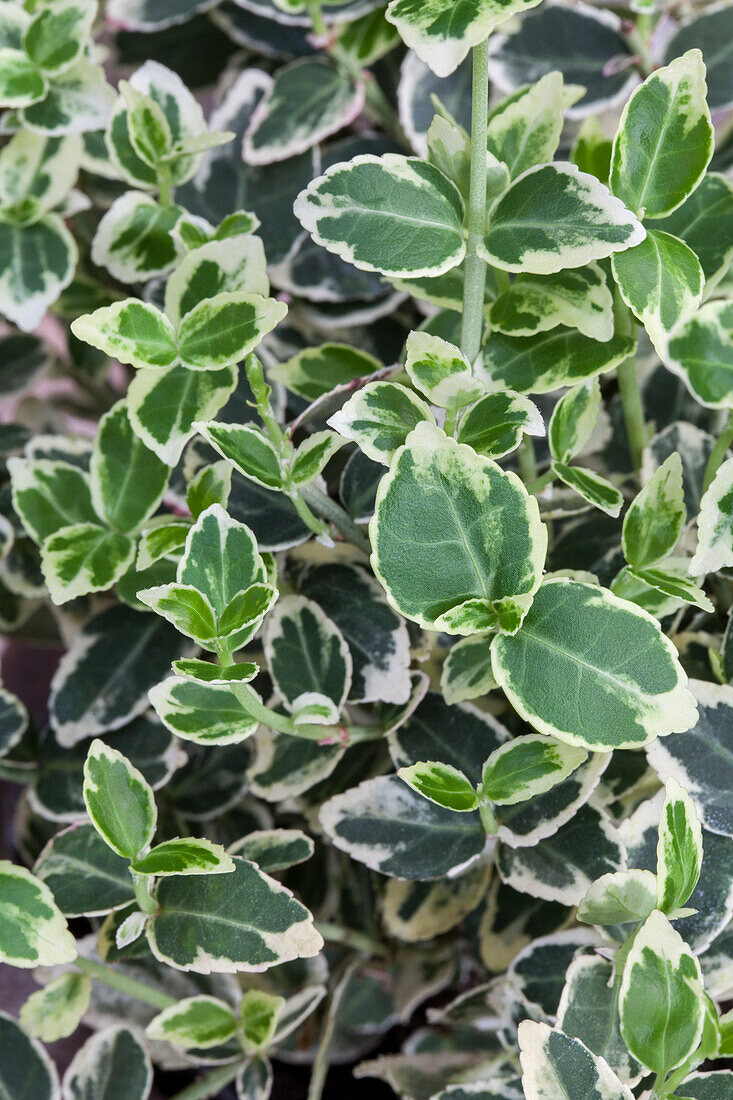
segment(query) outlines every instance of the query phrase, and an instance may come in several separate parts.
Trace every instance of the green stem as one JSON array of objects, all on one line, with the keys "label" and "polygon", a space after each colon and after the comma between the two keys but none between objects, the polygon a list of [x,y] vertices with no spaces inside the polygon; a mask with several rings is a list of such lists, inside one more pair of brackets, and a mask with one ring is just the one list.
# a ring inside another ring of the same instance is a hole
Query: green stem
[{"label": "green stem", "polygon": [[481,800],[479,803],[479,812],[481,821],[488,836],[495,836],[498,830],[498,825],[491,805],[488,800]]},{"label": "green stem", "polygon": [[226,668],[234,664],[233,656],[230,645],[223,639],[218,639],[216,643],[216,654],[222,667]]},{"label": "green stem", "polygon": [[340,979],[333,992],[329,1009],[322,1030],[319,1044],[312,1070],[308,1093],[307,1100],[321,1100],[329,1065],[330,1051],[341,1001],[355,968],[364,960],[358,958],[353,960],[346,966]]},{"label": "green stem", "polygon": [[525,435],[522,446],[519,448],[518,458],[520,474],[526,485],[537,481],[537,469],[534,444],[531,437]]},{"label": "green stem", "polygon": [[368,556],[371,554],[371,545],[365,534],[342,507],[325,494],[312,485],[301,489],[301,496],[314,513],[332,524],[343,536],[347,540]]},{"label": "green stem", "polygon": [[167,207],[172,205],[172,180],[170,167],[166,164],[159,164],[157,169],[159,194],[159,204],[163,207]]},{"label": "green stem", "polygon": [[316,921],[315,927],[326,941],[353,948],[373,956],[383,956],[389,954],[389,947],[379,940],[366,934],[328,922],[320,922]]},{"label": "green stem", "polygon": [[305,525],[313,532],[317,535],[329,535],[329,530],[327,524],[318,519],[313,513],[303,498],[303,490],[297,490],[288,494],[299,516]]},{"label": "green stem", "polygon": [[91,978],[149,1005],[159,1010],[163,1010],[177,1004],[177,999],[145,983],[114,970],[93,960],[83,958],[78,955],[73,964],[77,969]]},{"label": "green stem", "polygon": [[710,455],[705,471],[703,483],[703,492],[710,486],[720,466],[724,460],[728,450],[733,442],[733,412],[731,412],[727,422],[716,442]]},{"label": "green stem", "polygon": [[150,875],[131,871],[132,876],[136,900],[141,910],[148,915],[152,915],[158,912],[158,907],[156,902],[150,893],[151,879]]},{"label": "green stem", "polygon": [[642,456],[647,436],[635,358],[633,354],[617,368],[617,375],[630,451],[634,470],[638,473],[641,467]]},{"label": "green stem", "polygon": [[241,1063],[222,1065],[210,1071],[177,1094],[172,1100],[205,1100],[216,1095],[236,1078]]},{"label": "green stem", "polygon": [[483,241],[486,217],[487,145],[488,110],[488,39],[473,48],[471,147],[469,202],[467,224],[467,254],[465,264],[465,274],[461,342],[461,349],[472,365],[481,350],[486,262],[478,254],[477,247]]},{"label": "green stem", "polygon": [[536,494],[540,492],[553,481],[555,476],[551,466],[548,470],[533,481],[526,483],[526,488],[529,493]]}]

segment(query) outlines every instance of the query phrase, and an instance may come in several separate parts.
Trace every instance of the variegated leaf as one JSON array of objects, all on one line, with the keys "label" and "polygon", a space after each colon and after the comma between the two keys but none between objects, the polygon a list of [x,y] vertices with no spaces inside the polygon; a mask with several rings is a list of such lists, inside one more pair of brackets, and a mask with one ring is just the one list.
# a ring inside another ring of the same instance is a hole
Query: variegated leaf
[{"label": "variegated leaf", "polygon": [[680,322],[669,336],[664,364],[681,377],[694,396],[704,405],[715,408],[732,408],[733,402],[733,302],[723,299],[707,302],[691,317]]},{"label": "variegated leaf", "polygon": [[521,1023],[518,1032],[524,1093],[527,1100],[576,1100],[579,1086],[605,1100],[631,1100],[632,1094],[629,1088],[621,1082],[604,1058],[594,1054],[581,1041],[543,1023],[526,1020]]},{"label": "variegated leaf", "polygon": [[329,425],[347,439],[355,441],[367,457],[388,466],[397,450],[405,444],[408,435],[420,422],[436,423],[428,405],[414,393],[398,383],[386,382],[372,382],[356,391],[343,407],[328,420]]},{"label": "variegated leaf", "polygon": [[491,306],[489,317],[492,328],[507,335],[527,336],[553,329],[560,325],[576,329],[589,338],[604,342],[612,338],[614,329],[613,318],[613,301],[604,273],[596,263],[544,276],[520,273],[509,287]]},{"label": "variegated leaf", "polygon": [[695,577],[718,572],[733,565],[733,459],[728,459],[718,469],[712,482],[703,495],[697,520],[698,530],[698,545],[697,550],[690,564],[690,571]]}]

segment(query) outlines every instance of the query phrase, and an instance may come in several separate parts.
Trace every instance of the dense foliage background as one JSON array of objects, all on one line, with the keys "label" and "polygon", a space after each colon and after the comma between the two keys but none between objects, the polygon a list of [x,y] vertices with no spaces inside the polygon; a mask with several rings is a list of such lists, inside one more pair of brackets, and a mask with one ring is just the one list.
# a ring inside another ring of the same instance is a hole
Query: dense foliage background
[{"label": "dense foliage background", "polygon": [[0,622],[6,638],[0,694],[0,774],[13,815],[0,872],[0,960],[33,973],[40,986],[18,1011],[3,992],[0,1019],[0,1094],[54,1100],[63,1088],[44,1046],[74,1035],[63,1100],[144,1100],[148,1095],[268,1097],[320,1097],[331,1065],[333,1087],[412,1100],[629,1100],[634,1095],[730,1100],[733,984],[733,584],[733,276],[733,5],[640,0],[632,7],[491,0],[109,0],[4,0],[0,5],[0,393]]}]

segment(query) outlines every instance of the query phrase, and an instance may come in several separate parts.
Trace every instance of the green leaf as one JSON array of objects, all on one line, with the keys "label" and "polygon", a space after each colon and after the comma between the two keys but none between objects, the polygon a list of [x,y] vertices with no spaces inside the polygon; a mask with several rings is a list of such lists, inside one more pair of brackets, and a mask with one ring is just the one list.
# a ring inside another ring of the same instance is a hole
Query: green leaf
[{"label": "green leaf", "polygon": [[640,1067],[628,1052],[620,1032],[618,1014],[618,983],[614,982],[613,963],[597,955],[578,954],[571,962],[557,1013],[557,1026],[566,1034],[580,1040],[594,1054],[601,1057],[610,1065],[625,1084],[633,1084],[640,1074]]},{"label": "green leaf", "polygon": [[345,438],[355,441],[367,457],[388,466],[396,451],[405,444],[407,437],[417,424],[424,421],[435,423],[433,414],[423,400],[408,389],[398,383],[386,382],[371,382],[356,391],[339,411],[329,418],[328,424]]},{"label": "green leaf", "polygon": [[516,337],[493,333],[484,349],[480,373],[491,387],[540,394],[550,392],[565,386],[570,386],[617,367],[635,353],[636,343],[632,337],[614,335],[609,341],[601,342],[590,338],[577,331],[559,327],[548,332],[526,337]]},{"label": "green leaf", "polygon": [[21,49],[2,47],[0,51],[0,101],[3,107],[22,108],[41,100],[46,94],[48,87],[47,81],[29,56]]},{"label": "green leaf", "polygon": [[0,1068],[0,1088],[10,1097],[21,1097],[24,1092],[36,1100],[60,1100],[61,1093],[55,1065],[41,1044],[28,1035],[15,1019],[4,1012],[0,1012],[0,1046],[3,1051],[3,1059]]},{"label": "green leaf", "polygon": [[612,141],[606,135],[597,118],[590,116],[583,121],[571,150],[570,159],[583,171],[595,176],[604,184],[608,183],[612,150]]},{"label": "green leaf", "polygon": [[252,114],[244,137],[243,156],[246,164],[261,165],[285,160],[309,149],[350,123],[360,114],[364,104],[364,85],[343,69],[336,66],[325,56],[301,58],[278,70],[272,83]]},{"label": "green leaf", "polygon": [[254,294],[225,292],[200,302],[183,317],[178,334],[180,356],[183,365],[193,370],[215,371],[240,362],[287,315],[287,307],[284,302]]},{"label": "green leaf", "polygon": [[92,452],[91,467],[92,498],[97,511],[114,530],[126,533],[135,532],[146,519],[156,511],[168,486],[170,470],[160,459],[144,446],[132,430],[124,402],[118,402],[100,421]]},{"label": "green leaf", "polygon": [[681,1064],[696,1048],[701,1036],[703,1024],[702,982],[699,964],[679,934],[660,911],[655,911],[647,919],[635,938],[625,962],[620,992],[620,1015],[622,1035],[629,1050],[646,1068],[662,1076]]},{"label": "green leaf", "polygon": [[77,246],[70,232],[57,214],[47,214],[31,225],[19,226],[0,220],[0,255],[14,258],[12,264],[6,264],[0,274],[0,313],[26,332],[37,328],[49,308],[72,281],[78,257]]},{"label": "green leaf", "polygon": [[[696,720],[696,706],[672,643],[662,634],[656,620],[634,604],[619,599],[600,587],[562,578],[547,581],[540,587],[520,631],[514,636],[498,635],[492,642],[493,671],[496,679],[519,714],[538,731],[594,752],[645,745],[656,737],[689,729]],[[567,633],[568,621],[573,623],[573,633]]]},{"label": "green leaf", "polygon": [[[501,470],[492,460],[478,456],[471,448],[455,442],[434,426],[423,422],[412,432],[405,446],[396,453],[389,474],[380,482],[375,513],[370,525],[374,569],[395,609],[428,629],[441,629],[447,614],[457,620],[461,607],[469,601],[480,601],[486,619],[496,623],[506,607],[505,601],[529,598],[538,586],[546,552],[546,531],[540,520],[536,500],[530,497],[515,475]],[[473,633],[475,627],[452,624],[451,633]]]},{"label": "green leaf", "polygon": [[184,554],[179,564],[177,577],[178,583],[193,586],[207,597],[217,616],[221,616],[233,598],[256,582],[264,582],[266,575],[265,565],[259,553],[255,536],[247,526],[234,520],[218,505],[213,505],[201,514],[189,532]]},{"label": "green leaf", "polygon": [[127,299],[96,311],[72,322],[72,331],[77,338],[102,351],[111,358],[138,368],[162,368],[170,366],[178,360],[178,353],[175,333],[168,318],[154,306],[135,299]]},{"label": "green leaf", "polygon": [[207,597],[190,585],[176,584],[169,584],[139,591],[136,595],[140,601],[173,624],[182,633],[196,641],[203,647],[212,652],[216,652],[214,641],[217,635],[217,623],[214,611]]},{"label": "green leaf", "polygon": [[224,406],[236,387],[237,371],[231,367],[215,371],[192,371],[181,365],[162,370],[140,370],[133,379],[127,391],[128,414],[134,430],[144,443],[167,465],[176,466],[185,445],[196,432],[195,423],[211,419]]},{"label": "green leaf", "polygon": [[53,209],[65,200],[76,182],[83,153],[82,139],[76,134],[55,138],[21,129],[0,150],[0,205],[23,209],[27,205],[36,213],[30,220]]},{"label": "green leaf", "polygon": [[249,989],[244,994],[240,1003],[239,1012],[245,1049],[250,1053],[268,1048],[273,1039],[281,1012],[286,1003],[283,997],[270,994],[263,990]]},{"label": "green leaf", "polygon": [[690,564],[690,571],[693,576],[702,576],[709,573],[716,573],[720,570],[733,565],[733,459],[728,459],[718,469],[712,482],[703,495],[697,520],[698,530],[698,545],[697,550]]},{"label": "green leaf", "polygon": [[235,1081],[238,1100],[269,1100],[272,1091],[273,1079],[273,1073],[270,1061],[263,1057],[256,1057],[242,1062]]},{"label": "green leaf", "polygon": [[733,303],[726,300],[716,300],[704,304],[693,317],[680,322],[669,336],[664,364],[681,377],[697,400],[708,407],[733,408],[733,341],[730,336],[733,331]]},{"label": "green leaf", "polygon": [[564,780],[587,759],[587,753],[582,749],[562,744],[538,735],[531,734],[515,738],[496,749],[488,758],[483,769],[480,793],[496,805],[511,805],[522,802],[546,792]]},{"label": "green leaf", "polygon": [[229,424],[210,421],[206,423],[198,423],[194,426],[202,436],[215,450],[231,463],[238,472],[265,488],[277,489],[282,487],[283,479],[280,456],[277,450],[263,432],[254,426]]},{"label": "green leaf", "polygon": [[713,612],[714,606],[702,589],[687,577],[674,570],[655,568],[627,570],[630,575],[640,580],[645,584],[672,598],[696,605],[704,611]]},{"label": "green leaf", "polygon": [[326,835],[337,848],[348,853],[351,858],[382,874],[404,879],[430,880],[458,873],[477,860],[484,848],[486,836],[477,813],[457,814],[432,802],[413,791],[397,776],[383,776],[362,782],[358,787],[330,799],[321,806],[320,821]]},{"label": "green leaf", "polygon": [[485,387],[480,381],[472,377],[471,366],[459,348],[437,336],[424,331],[412,331],[407,339],[405,368],[414,386],[434,405],[453,410],[469,405],[484,393]]},{"label": "green leaf", "polygon": [[353,664],[350,651],[340,631],[316,603],[302,596],[288,596],[281,600],[267,622],[265,638],[265,652],[271,677],[278,695],[291,707],[297,698],[307,692],[316,692],[327,697],[339,708],[343,705],[350,690]]},{"label": "green leaf", "polygon": [[614,329],[613,318],[613,300],[603,271],[596,263],[587,266],[561,271],[551,275],[518,274],[509,288],[500,295],[489,309],[489,320],[492,328],[507,335],[528,336],[553,329],[560,325],[576,329],[589,338],[604,342],[612,338]]},{"label": "green leaf", "polygon": [[125,284],[134,284],[165,273],[174,265],[177,257],[177,246],[171,234],[183,211],[177,206],[160,206],[151,196],[135,191],[127,191],[114,202],[100,222],[93,240],[91,256],[94,264],[107,269],[114,278]]},{"label": "green leaf", "polygon": [[4,755],[20,741],[29,723],[28,713],[22,702],[14,695],[0,687],[0,756]]},{"label": "green leaf", "polygon": [[293,485],[299,486],[308,484],[322,471],[336,452],[343,446],[343,442],[334,431],[322,431],[314,433],[301,443],[297,449],[290,468],[290,479]]},{"label": "green leaf", "polygon": [[207,683],[223,685],[232,681],[241,682],[248,682],[254,679],[260,670],[258,665],[252,662],[244,662],[221,667],[208,661],[197,659],[183,659],[172,662],[173,671],[180,675]]},{"label": "green leaf", "polygon": [[198,995],[186,998],[155,1016],[146,1027],[146,1034],[149,1039],[163,1042],[168,1041],[179,1047],[204,1050],[224,1043],[236,1033],[237,1023],[233,1010],[223,1001],[209,995]]},{"label": "green leaf", "polygon": [[152,97],[144,94],[126,81],[119,81],[119,91],[123,98],[127,114],[127,126],[130,141],[135,152],[146,164],[155,170],[171,150],[173,142],[170,126],[162,109]]},{"label": "green leaf", "polygon": [[204,467],[189,481],[186,492],[186,503],[192,516],[195,520],[214,503],[226,508],[231,489],[232,467],[227,461],[221,460]]},{"label": "green leaf", "polygon": [[657,469],[634,499],[624,518],[622,537],[624,556],[634,568],[646,568],[660,561],[672,552],[683,530],[687,515],[684,499],[682,461],[678,452],[674,452]]},{"label": "green leaf", "polygon": [[21,968],[32,968],[71,962],[76,956],[76,942],[47,885],[24,868],[3,860],[0,864],[0,961]]},{"label": "green leaf", "polygon": [[260,971],[296,958],[308,958],[318,954],[323,945],[322,938],[313,926],[311,914],[283,886],[259,871],[255,865],[234,857],[235,869],[230,874],[187,878],[173,876],[160,880],[157,891],[159,913],[149,922],[146,933],[155,958],[177,969],[204,974],[221,972]]},{"label": "green leaf", "polygon": [[458,8],[449,0],[391,0],[387,10],[387,19],[396,26],[401,38],[438,77],[449,76],[467,56],[472,48],[486,40],[494,29],[512,16],[535,6],[539,0],[481,0]]},{"label": "green leaf", "polygon": [[339,387],[348,385],[356,380],[370,375],[382,369],[382,364],[373,356],[357,348],[345,344],[330,343],[315,347],[306,348],[284,363],[276,364],[268,371],[269,378],[282,384],[293,393],[311,402]]},{"label": "green leaf", "polygon": [[590,438],[596,423],[601,404],[600,386],[596,378],[574,388],[565,393],[556,404],[551,418],[548,433],[548,442],[552,456],[559,462],[564,464],[581,451]]},{"label": "green leaf", "polygon": [[20,1008],[19,1019],[28,1034],[47,1043],[68,1037],[76,1030],[88,1008],[92,989],[91,980],[85,975],[71,971],[51,981],[40,990],[32,994]]},{"label": "green leaf", "polygon": [[632,94],[624,110],[613,147],[610,177],[611,190],[641,217],[662,218],[682,204],[700,182],[713,153],[714,135],[706,99],[705,68],[700,50],[690,50],[666,66],[655,70]]},{"label": "green leaf", "polygon": [[201,302],[227,291],[267,297],[270,291],[264,248],[260,238],[249,235],[240,235],[220,240],[210,241],[188,253],[176,267],[166,283],[165,294],[165,311],[174,326],[178,326],[182,318]]},{"label": "green leaf", "polygon": [[40,132],[59,136],[75,133],[97,132],[105,126],[116,97],[114,89],[107,82],[103,66],[82,56],[71,68],[53,79],[48,88],[48,92],[43,99],[21,110],[20,116],[24,125]]},{"label": "green leaf", "polygon": [[733,183],[726,177],[717,173],[707,172],[693,193],[674,212],[652,228],[661,230],[683,240],[699,259],[704,275],[707,294],[719,282],[727,270],[733,257]]},{"label": "green leaf", "polygon": [[90,747],[84,767],[84,801],[92,823],[100,835],[113,850],[125,858],[134,859],[151,843],[156,828],[157,814],[153,792],[142,774],[118,751],[96,738]]},{"label": "green leaf", "polygon": [[41,567],[52,601],[58,605],[83,595],[107,589],[121,577],[135,560],[135,543],[127,535],[112,532],[96,523],[81,523],[62,528],[47,538],[41,547]]},{"label": "green leaf", "polygon": [[633,869],[606,874],[595,881],[583,898],[578,908],[578,919],[588,924],[611,925],[639,922],[645,920],[657,906],[657,878],[651,871]]},{"label": "green leaf", "polygon": [[134,1031],[124,1026],[113,1026],[93,1034],[76,1053],[64,1076],[63,1084],[65,1097],[69,1100],[123,1100],[145,1100],[149,1095],[153,1080],[153,1071],[149,1055]]},{"label": "green leaf", "polygon": [[606,1100],[631,1100],[632,1094],[629,1088],[621,1082],[605,1060],[591,1052],[581,1041],[543,1023],[526,1020],[519,1025],[518,1037],[524,1094],[527,1100],[573,1100],[580,1095],[601,1096]]},{"label": "green leaf", "polygon": [[562,72],[555,71],[547,73],[534,83],[520,88],[491,111],[488,126],[488,150],[506,164],[513,179],[530,168],[553,160],[559,144],[564,122],[564,111],[580,98],[579,89],[564,86]]},{"label": "green leaf", "polygon": [[636,217],[595,178],[581,172],[571,163],[555,163],[529,169],[513,182],[490,210],[488,230],[478,251],[490,264],[505,270],[547,275],[572,267],[579,267],[636,245],[644,239],[645,231]]},{"label": "green leaf", "polygon": [[390,153],[381,157],[361,155],[346,163],[333,165],[298,196],[294,207],[296,216],[318,244],[365,271],[377,271],[392,277],[437,276],[458,265],[466,254],[463,233],[463,201],[456,187],[434,167],[417,159]]},{"label": "green leaf", "polygon": [[503,882],[515,890],[549,901],[558,902],[567,906],[577,906],[592,884],[599,876],[620,870],[625,862],[625,851],[618,832],[607,815],[593,806],[585,804],[567,822],[550,834],[532,843],[525,837],[525,846],[514,848],[505,843],[500,846],[497,861],[497,866]]},{"label": "green leaf", "polygon": [[71,67],[84,51],[96,14],[96,4],[72,1],[56,4],[52,7],[43,8],[35,15],[24,35],[23,47],[34,64],[47,76],[57,76]]},{"label": "green leaf", "polygon": [[104,915],[133,901],[135,895],[127,861],[112,851],[91,824],[84,822],[70,827],[56,834],[42,851],[34,867],[34,873],[51,891],[59,908],[67,917]]},{"label": "green leaf", "polygon": [[588,503],[615,518],[620,514],[624,501],[623,494],[610,482],[593,471],[585,468],[566,465],[558,462],[552,462],[553,473],[569,487],[573,489]]},{"label": "green leaf", "polygon": [[257,864],[261,871],[272,873],[301,863],[313,857],[315,847],[313,840],[304,833],[296,829],[272,829],[270,830],[257,830],[240,839],[230,849],[230,854],[239,856]]},{"label": "green leaf", "polygon": [[441,689],[447,703],[452,704],[479,697],[486,694],[497,686],[493,676],[490,646],[486,637],[479,635],[460,639],[450,649],[441,673]]},{"label": "green leaf", "polygon": [[13,507],[29,536],[39,544],[61,528],[76,524],[93,523],[98,521],[92,502],[90,482],[86,472],[65,462],[48,459],[33,460],[12,457],[8,461],[7,466],[11,478]]},{"label": "green leaf", "polygon": [[695,889],[700,876],[703,854],[702,832],[695,808],[688,794],[673,777],[666,782],[666,796],[660,821],[657,851],[657,907],[668,916],[674,916],[676,911],[686,903]]},{"label": "green leaf", "polygon": [[466,410],[460,419],[457,436],[458,442],[472,447],[478,454],[498,459],[518,447],[524,435],[543,436],[545,431],[542,415],[536,405],[523,395],[508,391],[504,393],[488,393]]},{"label": "green leaf", "polygon": [[150,702],[166,728],[184,740],[204,745],[219,745],[236,744],[250,737],[258,729],[259,719],[252,716],[228,684],[218,683],[205,683],[196,679],[173,675],[156,685],[150,692]]},{"label": "green leaf", "polygon": [[164,841],[153,848],[145,855],[131,862],[132,871],[142,874],[160,876],[175,875],[217,874],[231,872],[235,867],[222,846],[205,839],[186,837]]},{"label": "green leaf", "polygon": [[691,316],[701,304],[705,282],[700,262],[694,252],[682,241],[664,232],[649,229],[643,243],[612,258],[613,272],[622,298],[645,327],[654,346],[663,354],[667,335],[678,322]]},{"label": "green leaf", "polygon": [[438,762],[424,762],[401,768],[398,773],[399,777],[421,796],[444,808],[458,812],[475,810],[478,806],[478,798],[473,786],[463,772],[451,765]]}]

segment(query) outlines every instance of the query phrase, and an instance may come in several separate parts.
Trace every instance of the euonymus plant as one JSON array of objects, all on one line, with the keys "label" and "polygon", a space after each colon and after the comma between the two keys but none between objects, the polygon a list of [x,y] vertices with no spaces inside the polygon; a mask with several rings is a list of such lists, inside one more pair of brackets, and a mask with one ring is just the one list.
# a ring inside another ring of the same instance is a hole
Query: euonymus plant
[{"label": "euonymus plant", "polygon": [[[12,861],[0,862],[0,961],[34,971],[39,984],[15,1017],[0,1013],[0,1095],[38,1100],[143,1100],[185,1070],[179,1100],[267,1100],[282,1065],[307,1066],[309,1100],[321,1100],[330,1064],[351,1064],[355,1078],[377,1078],[408,1100],[732,1100],[733,1037],[733,583],[733,6],[634,0],[627,10],[536,0],[123,0],[0,0],[0,387],[6,399],[0,435],[0,619],[7,636],[60,651],[44,725],[10,690],[0,689],[0,775],[20,787]],[[60,1081],[45,1044],[74,1034],[81,1022],[92,1029]]]}]

